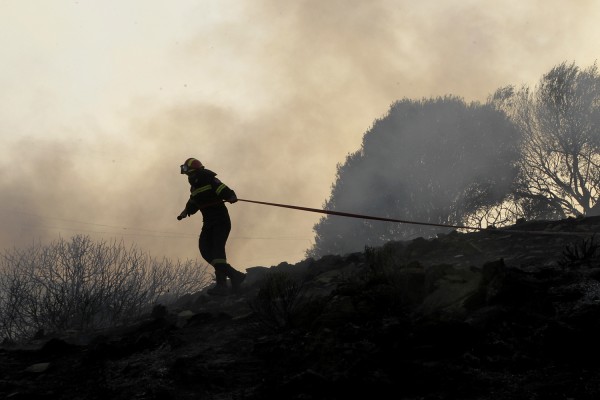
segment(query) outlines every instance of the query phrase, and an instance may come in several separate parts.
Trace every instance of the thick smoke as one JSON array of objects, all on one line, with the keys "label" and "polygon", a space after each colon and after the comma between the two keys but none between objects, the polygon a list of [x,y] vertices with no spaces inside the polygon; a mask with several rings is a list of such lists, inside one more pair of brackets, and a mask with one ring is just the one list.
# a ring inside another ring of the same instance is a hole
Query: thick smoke
[{"label": "thick smoke", "polygon": [[[399,1],[301,1],[290,3],[266,0],[243,6],[237,1],[207,2],[122,9],[118,16],[108,12],[109,5],[63,5],[31,25],[23,23],[32,10],[7,2],[0,7],[15,22],[3,24],[0,44],[4,44],[6,73],[0,80],[0,152],[0,244],[2,248],[56,239],[59,235],[88,234],[95,239],[122,238],[160,257],[196,258],[200,215],[180,222],[175,220],[189,194],[185,178],[179,175],[178,165],[188,157],[197,157],[237,192],[239,197],[319,208],[329,195],[338,163],[360,147],[363,133],[399,98],[417,99],[450,94],[480,100],[505,84],[532,83],[559,61],[572,60],[588,66],[596,55],[598,8],[594,2],[514,1],[483,5],[479,2]],[[243,203],[229,206],[234,224],[227,250],[232,263],[240,267],[299,261],[312,243],[312,228],[321,215]],[[114,20],[106,40],[99,15]]]}]

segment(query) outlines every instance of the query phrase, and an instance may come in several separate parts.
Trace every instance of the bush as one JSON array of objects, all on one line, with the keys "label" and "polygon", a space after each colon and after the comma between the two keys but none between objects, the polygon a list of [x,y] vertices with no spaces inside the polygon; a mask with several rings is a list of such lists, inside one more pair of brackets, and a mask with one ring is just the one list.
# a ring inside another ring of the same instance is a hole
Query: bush
[{"label": "bush", "polygon": [[302,313],[304,309],[309,302],[305,295],[306,290],[302,284],[283,272],[275,272],[269,274],[261,285],[255,298],[250,301],[250,306],[259,325],[268,330],[275,331],[279,331],[292,328],[297,327],[298,323],[297,319]]},{"label": "bush", "polygon": [[68,241],[61,238],[48,246],[34,245],[27,250],[15,249],[0,254],[0,336],[12,341],[24,340],[39,331],[59,333],[72,329],[82,331],[117,326],[148,312],[158,303],[170,304],[183,294],[200,290],[208,285],[211,277],[207,272],[206,266],[198,268],[194,261],[176,262],[166,259],[160,261],[153,259],[134,247],[126,248],[123,243],[92,242],[89,237],[78,235]]},{"label": "bush", "polygon": [[563,250],[561,259],[559,261],[559,265],[565,268],[569,267],[573,268],[585,265],[590,265],[597,262],[600,255],[600,244],[595,240],[596,238],[595,233],[588,239],[584,238],[579,243],[567,244]]}]

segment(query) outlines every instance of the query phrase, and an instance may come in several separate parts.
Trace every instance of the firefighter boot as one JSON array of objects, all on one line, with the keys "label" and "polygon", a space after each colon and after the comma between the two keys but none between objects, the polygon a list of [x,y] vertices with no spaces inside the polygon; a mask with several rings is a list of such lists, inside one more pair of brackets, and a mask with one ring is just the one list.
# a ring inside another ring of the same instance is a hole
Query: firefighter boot
[{"label": "firefighter boot", "polygon": [[231,265],[227,264],[225,269],[227,276],[231,281],[232,286],[232,290],[235,294],[240,292],[240,287],[242,283],[245,279],[246,278],[246,274],[236,270]]},{"label": "firefighter boot", "polygon": [[214,264],[215,272],[215,278],[216,282],[215,286],[207,290],[207,294],[211,295],[222,296],[228,295],[229,291],[227,285],[227,272],[224,264]]}]

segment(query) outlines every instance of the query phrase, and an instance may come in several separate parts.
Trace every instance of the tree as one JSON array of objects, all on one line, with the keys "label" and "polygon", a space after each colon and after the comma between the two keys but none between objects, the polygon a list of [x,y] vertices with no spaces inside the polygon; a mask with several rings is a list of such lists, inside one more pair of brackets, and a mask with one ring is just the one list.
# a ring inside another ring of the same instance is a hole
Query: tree
[{"label": "tree", "polygon": [[596,64],[582,71],[573,63],[569,65],[563,62],[553,68],[541,78],[538,85],[531,91],[526,85],[517,90],[513,85],[500,89],[492,96],[491,103],[508,114],[522,132],[521,152],[518,177],[515,189],[515,201],[528,219],[539,218],[558,218],[587,214],[598,201],[600,185],[600,75]]},{"label": "tree", "polygon": [[[344,164],[338,164],[336,179],[329,198],[323,206],[327,209],[438,224],[459,224],[469,215],[486,205],[500,203],[511,191],[516,171],[514,167],[517,155],[518,131],[503,112],[488,104],[466,103],[459,97],[447,97],[418,101],[405,99],[394,103],[385,117],[376,121],[370,130],[364,134],[361,149],[347,156]],[[418,225],[345,218],[330,215],[322,218],[314,227],[315,245],[306,254],[311,257],[363,250],[365,246],[376,246],[391,240],[403,240],[418,236],[431,236],[446,229]]]}]

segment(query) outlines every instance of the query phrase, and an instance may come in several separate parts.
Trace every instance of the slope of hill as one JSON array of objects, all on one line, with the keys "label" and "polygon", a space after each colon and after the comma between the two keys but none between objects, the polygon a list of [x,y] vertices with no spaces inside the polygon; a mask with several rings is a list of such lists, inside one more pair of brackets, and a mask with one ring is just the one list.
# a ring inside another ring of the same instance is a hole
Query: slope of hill
[{"label": "slope of hill", "polygon": [[12,399],[343,399],[363,396],[402,399],[597,399],[600,394],[600,342],[600,252],[594,234],[600,227],[600,216],[559,221],[529,221],[511,227],[470,233],[453,233],[433,239],[394,242],[358,253],[250,269],[241,295],[213,298],[203,293],[189,294],[167,309],[158,305],[146,319],[112,331],[39,338],[25,346],[0,348],[0,396]]}]

